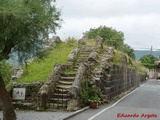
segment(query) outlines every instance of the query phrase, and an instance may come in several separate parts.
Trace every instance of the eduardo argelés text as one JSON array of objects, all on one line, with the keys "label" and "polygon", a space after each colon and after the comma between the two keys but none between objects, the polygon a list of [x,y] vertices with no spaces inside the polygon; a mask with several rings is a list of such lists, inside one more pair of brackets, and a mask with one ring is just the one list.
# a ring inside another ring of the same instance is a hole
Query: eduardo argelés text
[{"label": "eduardo argel\u00e9s text", "polygon": [[145,114],[145,113],[140,114],[134,113],[135,114],[122,113],[118,113],[117,116],[117,118],[157,118],[157,114],[152,114],[154,113],[149,114]]}]

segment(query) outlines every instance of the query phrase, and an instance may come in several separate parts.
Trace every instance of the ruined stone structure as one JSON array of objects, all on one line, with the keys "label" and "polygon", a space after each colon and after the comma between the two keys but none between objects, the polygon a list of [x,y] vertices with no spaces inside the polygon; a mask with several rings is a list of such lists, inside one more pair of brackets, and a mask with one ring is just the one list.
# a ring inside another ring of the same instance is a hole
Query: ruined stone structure
[{"label": "ruined stone structure", "polygon": [[157,78],[158,70],[154,69],[148,69],[148,77],[151,79],[156,79]]},{"label": "ruined stone structure", "polygon": [[159,60],[155,62],[156,66],[156,68],[154,69],[148,69],[148,76],[147,77],[151,79],[160,79],[160,60]]},{"label": "ruined stone structure", "polygon": [[145,79],[146,73],[139,75],[136,73],[136,69],[132,69],[127,66],[127,59],[124,54],[123,58],[124,60],[122,66],[117,65],[113,63],[113,60],[112,55],[115,54],[114,50],[112,47],[104,48],[103,45],[103,40],[100,38],[98,38],[95,45],[86,45],[86,44],[83,39],[80,39],[78,43],[79,43],[78,48],[74,49],[68,56],[68,64],[66,65],[59,64],[57,68],[57,65],[56,65],[51,75],[41,88],[39,92],[39,98],[38,100],[39,108],[54,108],[71,110],[75,110],[79,109],[80,97],[81,85],[80,81],[84,79],[89,79],[91,85],[97,89],[98,89],[101,94],[101,99],[105,102],[109,100],[111,100],[116,96],[132,88],[134,88],[138,86],[140,82],[147,80]]},{"label": "ruined stone structure", "polygon": [[[103,47],[103,42],[102,38],[97,38],[95,45],[87,45],[83,39],[80,39],[78,43],[79,43],[78,48],[72,50],[67,59],[69,64],[63,64],[59,63],[55,64],[55,65],[51,74],[46,81],[40,88],[39,91],[36,91],[36,95],[37,99],[35,103],[34,108],[39,110],[48,108],[49,109],[56,109],[75,110],[79,109],[80,97],[80,93],[82,89],[81,86],[81,80],[85,79],[89,80],[90,84],[95,88],[101,93],[100,97],[103,102],[111,101],[114,97],[130,89],[134,88],[138,86],[140,82],[146,81],[146,73],[138,74],[136,73],[136,69],[132,67],[132,69],[128,67],[127,56],[121,56],[123,60],[122,65],[117,65],[113,62],[113,58],[112,56],[116,53],[112,47]],[[32,97],[31,93],[30,94]]]}]

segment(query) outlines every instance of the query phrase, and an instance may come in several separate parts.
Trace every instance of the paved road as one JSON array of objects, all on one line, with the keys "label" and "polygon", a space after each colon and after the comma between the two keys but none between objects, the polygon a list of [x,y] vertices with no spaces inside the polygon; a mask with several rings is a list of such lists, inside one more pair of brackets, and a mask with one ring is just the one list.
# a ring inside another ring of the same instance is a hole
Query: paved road
[{"label": "paved road", "polygon": [[160,120],[160,81],[154,80],[149,80],[149,81],[145,83],[142,87],[138,88],[137,90],[126,97],[116,104],[114,105],[100,106],[100,109],[95,110],[91,109],[88,110],[71,118],[67,119],[70,120]]},{"label": "paved road", "polygon": [[[47,111],[45,112],[28,111],[22,111],[18,110],[16,111],[17,119],[18,120],[63,120],[63,118],[65,118],[73,114],[75,112],[60,111],[62,112],[58,111],[60,112],[50,112],[52,111],[48,112]],[[2,111],[0,111],[0,120],[2,120]]]}]

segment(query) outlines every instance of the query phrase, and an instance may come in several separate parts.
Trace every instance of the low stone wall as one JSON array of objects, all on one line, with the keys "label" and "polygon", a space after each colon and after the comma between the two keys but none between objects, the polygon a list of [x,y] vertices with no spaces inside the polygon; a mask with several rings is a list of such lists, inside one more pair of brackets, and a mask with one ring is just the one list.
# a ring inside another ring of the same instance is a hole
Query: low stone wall
[{"label": "low stone wall", "polygon": [[37,103],[37,97],[40,87],[44,84],[41,82],[36,82],[34,83],[26,83],[18,84],[14,84],[12,90],[10,92],[11,97],[13,98],[13,89],[16,88],[24,88],[26,89],[25,94],[25,99],[23,100],[12,100],[15,110],[16,108],[21,109],[35,109],[37,106],[36,107]]},{"label": "low stone wall", "polygon": [[109,99],[110,99],[115,96],[132,88],[137,86],[136,74],[134,69],[131,69],[123,66],[119,66],[114,64],[112,69],[111,70],[110,74],[111,76],[110,80],[112,84],[111,88],[112,86],[112,88],[109,95]]}]

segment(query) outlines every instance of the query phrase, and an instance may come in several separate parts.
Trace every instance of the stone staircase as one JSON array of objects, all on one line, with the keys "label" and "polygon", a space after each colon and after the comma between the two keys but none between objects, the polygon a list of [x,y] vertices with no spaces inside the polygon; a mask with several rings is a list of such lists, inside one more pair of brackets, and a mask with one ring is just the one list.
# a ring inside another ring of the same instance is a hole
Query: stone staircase
[{"label": "stone staircase", "polygon": [[92,51],[94,50],[95,46],[93,46],[89,45],[91,46],[85,45],[83,46],[82,47],[80,50],[79,54],[77,58],[77,62],[76,60],[77,65],[79,65],[79,63],[86,62],[88,61],[88,58]]},{"label": "stone staircase", "polygon": [[[76,71],[71,71],[71,69],[68,69],[64,71],[65,72],[61,74],[61,78],[60,79],[56,85],[56,87],[54,91],[53,95],[50,99],[50,104],[49,108],[60,109],[66,109],[67,105],[67,101],[68,101],[70,96],[68,96],[68,92],[73,83],[74,80],[76,75]],[[70,73],[66,71],[70,71],[72,73]]]},{"label": "stone staircase", "polygon": [[92,46],[90,46],[84,45],[86,46],[82,46],[82,48],[80,50],[76,60],[74,64],[75,65],[73,65],[64,71],[65,72],[61,74],[61,78],[60,79],[57,83],[52,97],[50,98],[48,106],[49,108],[58,109],[66,109],[67,107],[67,102],[69,101],[70,97],[68,94],[68,92],[72,85],[76,76],[76,74],[78,70],[79,64],[83,62],[87,62],[88,60],[88,58],[90,54],[93,50],[96,47]]}]

